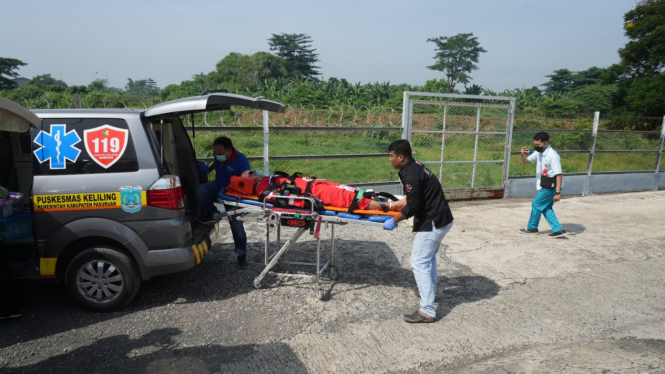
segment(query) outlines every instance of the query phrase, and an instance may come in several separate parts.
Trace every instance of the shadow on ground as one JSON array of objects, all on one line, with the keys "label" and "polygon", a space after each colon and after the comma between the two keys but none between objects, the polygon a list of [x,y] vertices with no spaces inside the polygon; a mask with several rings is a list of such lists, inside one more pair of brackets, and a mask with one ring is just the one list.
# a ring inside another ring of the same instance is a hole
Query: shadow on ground
[{"label": "shadow on ground", "polygon": [[90,372],[97,373],[160,373],[219,373],[222,365],[241,359],[251,358],[253,354],[267,350],[282,357],[288,357],[288,367],[278,368],[284,372],[295,373],[307,373],[306,369],[290,348],[283,343],[232,346],[210,345],[191,347],[179,347],[172,338],[182,333],[179,329],[167,328],[152,331],[132,340],[128,335],[117,335],[98,340],[93,343],[30,365],[13,368],[3,368],[2,372],[7,374],[24,373],[39,373],[64,374]]},{"label": "shadow on ground", "polygon": [[[248,251],[249,269],[238,269],[232,243],[217,244],[200,265],[187,271],[153,278],[143,282],[135,299],[120,311],[108,313],[97,313],[81,310],[74,305],[61,285],[31,285],[19,287],[28,306],[22,319],[0,321],[0,349],[16,344],[110,320],[164,305],[221,301],[254,291],[252,281],[264,268],[264,242],[249,242]],[[353,285],[340,292],[352,292],[375,286],[386,286],[412,290],[415,286],[412,270],[404,268],[389,245],[381,241],[336,240],[336,261],[340,275],[337,284]],[[446,264],[440,272],[439,290],[440,314],[445,315],[457,305],[494,297],[501,288],[489,279],[471,273],[469,269]],[[316,258],[316,241],[309,237],[305,237],[288,253],[287,260],[314,262]],[[264,281],[264,288],[277,287],[303,287],[302,298],[313,298],[314,285],[280,280],[269,274]],[[279,270],[302,271],[312,272],[313,268],[294,267],[290,269],[282,265]],[[336,290],[334,284],[328,286],[327,300],[336,297]],[[322,258],[330,258],[329,240],[322,248]]]}]

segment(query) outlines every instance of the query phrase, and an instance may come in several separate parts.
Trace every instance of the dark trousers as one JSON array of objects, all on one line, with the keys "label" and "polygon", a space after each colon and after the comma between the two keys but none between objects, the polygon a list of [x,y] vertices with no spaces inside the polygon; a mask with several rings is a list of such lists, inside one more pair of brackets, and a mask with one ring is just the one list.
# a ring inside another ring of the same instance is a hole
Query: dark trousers
[{"label": "dark trousers", "polygon": [[18,294],[13,284],[12,279],[11,263],[8,252],[0,240],[0,314],[11,313],[24,308],[25,304],[22,299]]}]

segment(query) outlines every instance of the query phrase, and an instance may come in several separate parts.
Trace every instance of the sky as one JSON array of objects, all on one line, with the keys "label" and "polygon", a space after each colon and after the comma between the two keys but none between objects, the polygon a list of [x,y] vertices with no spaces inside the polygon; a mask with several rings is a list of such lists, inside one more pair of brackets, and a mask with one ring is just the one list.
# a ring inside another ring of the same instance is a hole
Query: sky
[{"label": "sky", "polygon": [[231,52],[247,54],[269,50],[267,39],[274,33],[301,33],[309,35],[318,54],[321,77],[344,78],[354,83],[383,82],[423,85],[427,80],[444,78],[444,73],[426,69],[434,63],[435,45],[428,38],[472,32],[486,52],[480,55],[478,70],[471,72],[472,82],[495,91],[540,85],[548,80],[545,76],[562,67],[577,72],[593,66],[606,67],[619,61],[618,50],[628,41],[623,32],[623,15],[635,6],[637,0],[502,0],[374,1],[362,0],[322,1],[318,0],[288,1],[170,1],[89,1],[1,0],[0,57],[15,58],[28,63],[17,72],[26,79],[46,73],[71,85],[86,85],[98,78],[107,79],[112,87],[124,88],[129,77],[134,80],[152,78],[161,87],[191,79],[193,74],[212,71],[218,61]]}]

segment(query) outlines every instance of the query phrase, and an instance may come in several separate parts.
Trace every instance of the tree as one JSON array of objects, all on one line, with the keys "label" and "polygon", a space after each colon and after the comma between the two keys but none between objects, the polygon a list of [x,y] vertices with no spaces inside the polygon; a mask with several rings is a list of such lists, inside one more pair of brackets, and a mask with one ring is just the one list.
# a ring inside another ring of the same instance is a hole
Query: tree
[{"label": "tree", "polygon": [[605,73],[606,69],[597,67],[594,66],[586,70],[578,72],[573,75],[573,87],[576,91],[576,89],[592,85],[596,85],[603,84],[602,75]]},{"label": "tree", "polygon": [[245,86],[252,84],[256,84],[266,79],[280,78],[288,75],[285,65],[285,61],[279,57],[267,52],[257,52],[251,56],[232,52],[216,64],[216,71],[210,72],[204,79],[206,85],[213,87],[221,84]]},{"label": "tree", "polygon": [[16,87],[17,85],[14,81],[5,77],[16,78],[20,75],[15,71],[22,66],[26,66],[27,64],[17,59],[9,58],[0,58],[0,90],[7,89],[11,89]]},{"label": "tree", "polygon": [[624,25],[625,35],[629,38],[629,42],[619,50],[620,62],[609,67],[603,79],[609,83],[617,83],[618,91],[613,96],[613,112],[620,114],[630,114],[648,116],[663,116],[665,108],[665,0],[642,0],[635,7],[624,15]]},{"label": "tree", "polygon": [[125,91],[130,94],[137,95],[148,95],[153,96],[158,94],[160,90],[157,86],[155,81],[150,78],[142,80],[138,80],[134,81],[130,78],[128,78],[128,82],[125,87]]},{"label": "tree", "polygon": [[432,79],[426,81],[425,85],[421,87],[419,91],[424,92],[441,93],[445,93],[449,92],[450,83],[445,79]]},{"label": "tree", "polygon": [[314,53],[316,50],[311,48],[312,38],[305,34],[283,34],[272,34],[272,37],[268,39],[271,51],[277,51],[276,54],[285,60],[287,72],[296,78],[313,78],[321,74],[316,70],[320,67],[314,65],[318,61],[318,54]]},{"label": "tree", "polygon": [[92,91],[102,90],[106,90],[108,86],[108,79],[104,79],[98,78],[93,81],[88,87],[89,90]]},{"label": "tree", "polygon": [[481,47],[473,33],[462,33],[451,37],[440,37],[427,39],[428,42],[432,42],[436,44],[435,64],[426,68],[444,72],[448,81],[448,86],[447,91],[452,92],[457,82],[464,84],[469,83],[471,77],[467,74],[479,68],[475,65],[479,60],[479,54],[488,52]]},{"label": "tree", "polygon": [[68,88],[67,84],[63,81],[52,77],[51,74],[42,74],[44,75],[39,75],[32,78],[27,84],[30,85],[34,85],[46,88],[46,87],[55,86],[63,88]]},{"label": "tree", "polygon": [[546,75],[546,77],[550,78],[549,82],[542,84],[545,88],[545,92],[550,95],[565,94],[570,92],[573,90],[574,84],[573,72],[567,69],[559,69],[554,71],[552,75]]}]

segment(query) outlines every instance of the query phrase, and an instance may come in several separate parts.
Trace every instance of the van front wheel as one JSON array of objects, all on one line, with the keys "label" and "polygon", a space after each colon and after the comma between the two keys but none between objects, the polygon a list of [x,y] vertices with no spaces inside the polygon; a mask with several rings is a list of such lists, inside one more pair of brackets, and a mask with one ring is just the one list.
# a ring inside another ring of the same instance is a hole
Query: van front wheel
[{"label": "van front wheel", "polygon": [[108,247],[92,247],[83,251],[73,258],[66,270],[65,281],[67,290],[71,298],[84,308],[97,311],[113,311],[121,308],[131,301],[136,294],[140,285],[140,275],[137,267],[132,259],[121,251]]}]

